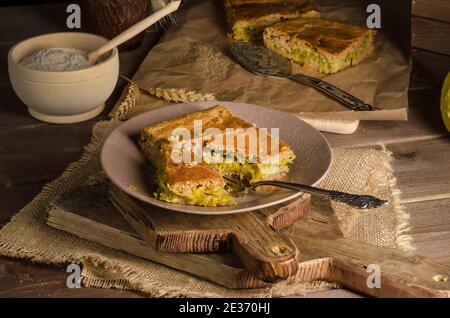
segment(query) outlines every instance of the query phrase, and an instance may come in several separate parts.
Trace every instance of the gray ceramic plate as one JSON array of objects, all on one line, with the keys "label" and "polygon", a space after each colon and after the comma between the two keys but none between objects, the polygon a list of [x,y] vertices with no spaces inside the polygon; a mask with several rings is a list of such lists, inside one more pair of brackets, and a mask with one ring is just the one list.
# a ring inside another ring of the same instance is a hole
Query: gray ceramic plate
[{"label": "gray ceramic plate", "polygon": [[150,166],[142,156],[137,144],[140,131],[143,127],[220,104],[225,105],[236,115],[263,128],[279,128],[280,138],[292,148],[297,157],[288,174],[289,181],[310,185],[315,185],[325,176],[331,164],[332,154],[330,146],[322,134],[305,122],[287,113],[264,107],[249,104],[226,102],[210,102],[208,103],[190,103],[173,105],[144,113],[125,122],[115,129],[109,136],[104,144],[101,155],[101,162],[105,172],[112,182],[119,188],[130,195],[140,200],[165,209],[188,213],[212,215],[238,213],[253,210],[278,204],[294,198],[302,194],[295,191],[284,189],[272,192],[254,191],[245,196],[237,198],[238,204],[234,206],[218,207],[203,207],[163,202],[154,198],[151,191],[151,175],[149,175]]}]

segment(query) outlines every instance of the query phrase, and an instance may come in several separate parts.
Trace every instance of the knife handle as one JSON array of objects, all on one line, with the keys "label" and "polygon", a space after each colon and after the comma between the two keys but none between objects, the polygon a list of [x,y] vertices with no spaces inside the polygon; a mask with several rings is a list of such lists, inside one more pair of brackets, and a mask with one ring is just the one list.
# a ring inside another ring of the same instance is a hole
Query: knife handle
[{"label": "knife handle", "polygon": [[331,97],[345,106],[355,111],[369,111],[378,110],[381,108],[365,103],[359,99],[339,88],[331,84],[316,78],[315,78],[298,73],[295,74],[292,74],[289,78],[306,85],[310,86]]}]

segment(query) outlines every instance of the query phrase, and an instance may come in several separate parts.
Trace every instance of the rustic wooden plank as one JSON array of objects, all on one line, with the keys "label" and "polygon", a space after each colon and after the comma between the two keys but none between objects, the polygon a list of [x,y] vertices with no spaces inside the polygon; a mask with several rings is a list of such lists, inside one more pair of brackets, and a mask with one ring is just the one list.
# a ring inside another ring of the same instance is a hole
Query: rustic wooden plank
[{"label": "rustic wooden plank", "polygon": [[36,183],[47,182],[51,180],[62,173],[68,164],[79,159],[81,155],[83,148],[90,140],[90,130],[95,122],[89,121],[83,123],[73,124],[65,126],[57,125],[37,125],[32,128],[28,128],[17,130],[12,133],[6,130],[0,131],[0,139],[2,142],[0,145],[0,188],[10,188],[14,185],[29,183]]},{"label": "rustic wooden plank", "polygon": [[30,183],[32,184],[14,185],[2,184],[0,188],[0,197],[2,200],[0,207],[0,228],[9,221],[11,217],[15,214],[35,197],[41,190],[44,184],[42,183]]},{"label": "rustic wooden plank", "polygon": [[450,56],[434,53],[428,51],[417,49],[413,49],[412,53],[413,63],[413,70],[412,75],[413,79],[417,80],[426,81],[435,84],[440,87],[441,87],[444,80],[446,76],[450,71]]},{"label": "rustic wooden plank", "polygon": [[[411,235],[424,234],[429,234],[443,232],[450,232],[450,199],[444,199],[442,200],[436,200],[407,204],[406,209],[410,216]],[[449,242],[442,242],[447,244]]]},{"label": "rustic wooden plank", "polygon": [[444,35],[450,34],[450,24],[448,23],[427,19],[416,17],[412,17],[412,43],[411,43],[413,47],[427,50],[443,54],[450,55],[450,38]]},{"label": "rustic wooden plank", "polygon": [[412,234],[414,240],[413,243],[417,250],[417,253],[421,253],[421,254],[431,258],[435,262],[446,265],[450,265],[450,231],[445,231],[441,232]]},{"label": "rustic wooden plank", "polygon": [[450,22],[450,4],[448,0],[412,0],[412,14],[422,17]]},{"label": "rustic wooden plank", "polygon": [[8,69],[7,58],[8,53],[11,46],[12,45],[7,44],[5,45],[0,45],[0,83],[5,83],[9,81]]},{"label": "rustic wooden plank", "polygon": [[435,261],[446,265],[450,264],[450,211],[448,207],[450,206],[450,199],[445,199],[441,200],[435,200],[405,204],[406,212],[410,214],[410,218],[409,223],[412,230],[408,233],[412,236],[414,245],[418,254],[430,257]]},{"label": "rustic wooden plank", "polygon": [[446,137],[436,139],[401,143],[389,145],[388,149],[392,151],[395,159],[393,162],[394,173],[397,179],[399,189],[402,191],[401,198],[402,202],[407,203],[430,200],[441,199],[450,197],[450,137]]},{"label": "rustic wooden plank", "polygon": [[141,296],[139,293],[121,290],[111,289],[82,288],[78,289],[69,289],[66,284],[67,274],[63,265],[47,265],[32,263],[28,261],[24,260],[13,259],[5,257],[0,257],[0,298],[7,297],[78,297],[137,297]]},{"label": "rustic wooden plank", "polygon": [[376,144],[390,144],[394,143],[418,140],[427,140],[445,136],[449,134],[445,128],[441,118],[439,107],[440,91],[437,89],[410,91],[409,121],[362,121],[356,133],[349,135],[340,135],[328,133],[323,133],[333,147],[357,147],[368,146]]}]

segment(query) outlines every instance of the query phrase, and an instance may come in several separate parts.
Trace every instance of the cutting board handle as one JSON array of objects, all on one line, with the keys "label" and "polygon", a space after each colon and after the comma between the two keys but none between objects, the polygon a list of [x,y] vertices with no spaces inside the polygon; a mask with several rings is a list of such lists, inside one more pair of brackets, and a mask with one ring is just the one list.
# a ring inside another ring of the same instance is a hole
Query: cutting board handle
[{"label": "cutting board handle", "polygon": [[277,282],[286,279],[295,274],[298,268],[299,258],[299,252],[292,240],[280,232],[275,230],[259,218],[256,213],[247,213],[241,216],[243,222],[239,229],[235,227],[231,236],[231,242],[230,246],[231,252],[237,256],[249,272],[258,278],[267,282]]}]

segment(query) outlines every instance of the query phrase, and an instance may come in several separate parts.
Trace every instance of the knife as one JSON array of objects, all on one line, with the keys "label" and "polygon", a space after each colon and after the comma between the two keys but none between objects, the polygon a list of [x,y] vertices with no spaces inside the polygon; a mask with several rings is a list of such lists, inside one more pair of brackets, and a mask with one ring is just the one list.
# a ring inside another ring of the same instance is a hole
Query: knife
[{"label": "knife", "polygon": [[378,107],[368,104],[339,88],[322,80],[302,74],[292,72],[292,66],[289,59],[275,52],[257,44],[244,42],[237,42],[231,44],[229,49],[231,54],[239,64],[250,71],[256,74],[267,76],[285,77],[312,87],[324,94],[334,99],[350,109],[354,111],[368,111],[381,110]]}]

